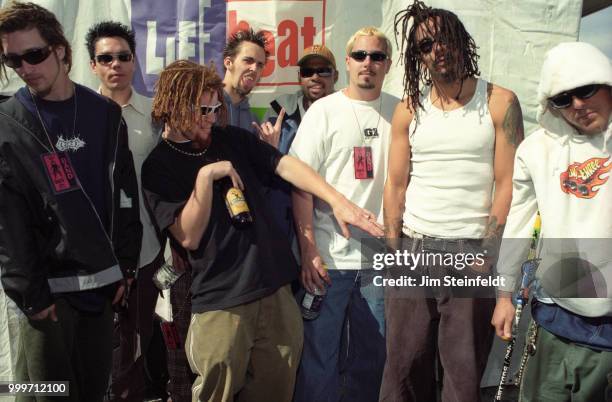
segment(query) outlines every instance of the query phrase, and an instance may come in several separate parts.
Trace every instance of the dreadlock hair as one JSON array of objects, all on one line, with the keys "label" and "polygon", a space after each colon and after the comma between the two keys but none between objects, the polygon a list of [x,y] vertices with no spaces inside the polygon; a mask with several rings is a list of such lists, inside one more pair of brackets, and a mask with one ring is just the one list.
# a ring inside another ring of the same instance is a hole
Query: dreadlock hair
[{"label": "dreadlock hair", "polygon": [[[69,73],[72,65],[72,53],[70,44],[64,35],[63,28],[53,13],[42,7],[33,3],[22,3],[17,1],[13,1],[6,6],[0,9],[0,34],[6,34],[22,30],[27,30],[36,28],[42,38],[48,45],[54,47],[63,46],[65,50],[63,62],[66,66]],[[0,80],[8,81],[5,62],[0,57]],[[4,54],[4,48],[0,42],[0,53]]]},{"label": "dreadlock hair", "polygon": [[[473,39],[457,16],[457,15],[447,10],[428,7],[421,1],[415,0],[413,4],[396,14],[394,20],[394,29],[396,46],[398,42],[397,34],[401,34],[400,58],[405,66],[403,82],[404,90],[403,95],[409,98],[410,106],[416,115],[417,108],[423,108],[420,98],[423,94],[420,88],[421,81],[424,85],[432,85],[431,74],[421,61],[421,56],[416,38],[416,34],[419,27],[424,27],[436,42],[444,44],[447,53],[444,58],[455,62],[454,79],[463,79],[480,75],[477,63],[478,58],[477,47]],[[431,26],[428,21],[432,22]]]},{"label": "dreadlock hair", "polygon": [[212,62],[207,67],[188,60],[177,60],[166,67],[161,73],[155,87],[155,96],[153,102],[151,115],[154,122],[167,124],[172,129],[182,133],[187,132],[191,129],[194,123],[194,111],[200,108],[200,99],[205,92],[212,91],[217,93],[219,102],[222,103],[217,124],[222,126],[226,125],[226,110],[223,98],[223,84]]},{"label": "dreadlock hair", "polygon": [[269,52],[266,50],[267,40],[265,31],[261,30],[254,32],[252,28],[249,28],[244,30],[239,30],[235,32],[229,37],[223,50],[223,59],[228,58],[228,57],[233,61],[239,52],[242,42],[250,42],[261,47],[265,52],[266,60],[269,56]]}]

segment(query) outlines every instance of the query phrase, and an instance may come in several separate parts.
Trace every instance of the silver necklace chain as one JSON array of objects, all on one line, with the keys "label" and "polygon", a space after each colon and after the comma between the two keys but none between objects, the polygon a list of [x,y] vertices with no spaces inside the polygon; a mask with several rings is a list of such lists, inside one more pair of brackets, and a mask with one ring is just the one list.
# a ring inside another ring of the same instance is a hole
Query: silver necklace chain
[{"label": "silver necklace chain", "polygon": [[[358,117],[354,108],[353,102],[351,98],[349,98],[349,102],[351,107],[351,109],[355,118],[356,123],[361,134],[365,137],[365,134],[360,125]],[[381,116],[382,104],[382,94],[383,93],[379,94],[379,101],[378,118],[376,126],[376,131],[378,131]]]},{"label": "silver necklace chain", "polygon": [[[28,87],[28,91],[30,95],[36,111],[44,132],[51,146],[52,151],[57,154],[57,151],[46,128],[44,121],[41,116],[39,109],[35,100],[34,96]],[[74,103],[74,107],[73,124],[72,133],[73,137],[81,137],[76,135],[75,134],[77,113],[77,95],[76,86],[73,82]]]},{"label": "silver necklace chain", "polygon": [[195,157],[203,156],[208,150],[209,147],[206,147],[203,151],[197,152],[191,152],[185,151],[173,145],[170,141],[163,137],[163,141],[172,149],[182,154],[190,156]]}]

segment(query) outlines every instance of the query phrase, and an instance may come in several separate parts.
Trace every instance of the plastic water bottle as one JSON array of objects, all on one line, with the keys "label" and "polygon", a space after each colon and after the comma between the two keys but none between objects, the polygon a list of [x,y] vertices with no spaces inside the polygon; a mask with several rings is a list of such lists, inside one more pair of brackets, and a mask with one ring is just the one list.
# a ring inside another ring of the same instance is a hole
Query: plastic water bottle
[{"label": "plastic water bottle", "polygon": [[[301,306],[302,315],[304,320],[312,320],[316,319],[319,315],[322,307],[323,302],[327,292],[327,287],[324,281],[322,288],[315,288],[314,292],[306,291],[302,301]],[[327,265],[323,264],[324,269],[327,270]]]}]

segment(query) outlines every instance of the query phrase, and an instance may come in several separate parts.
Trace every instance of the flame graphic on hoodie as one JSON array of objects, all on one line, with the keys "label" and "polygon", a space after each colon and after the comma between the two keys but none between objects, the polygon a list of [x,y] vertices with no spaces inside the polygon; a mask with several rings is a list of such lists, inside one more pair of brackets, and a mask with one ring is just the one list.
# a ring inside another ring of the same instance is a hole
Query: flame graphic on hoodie
[{"label": "flame graphic on hoodie", "polygon": [[608,163],[608,166],[603,166],[609,161],[611,157],[607,158],[592,158],[582,163],[572,163],[565,172],[560,175],[560,183],[562,191],[568,194],[572,194],[579,198],[584,198],[589,199],[595,197],[599,190],[594,188],[600,186],[607,182],[610,176],[600,177],[612,169],[612,163]]}]

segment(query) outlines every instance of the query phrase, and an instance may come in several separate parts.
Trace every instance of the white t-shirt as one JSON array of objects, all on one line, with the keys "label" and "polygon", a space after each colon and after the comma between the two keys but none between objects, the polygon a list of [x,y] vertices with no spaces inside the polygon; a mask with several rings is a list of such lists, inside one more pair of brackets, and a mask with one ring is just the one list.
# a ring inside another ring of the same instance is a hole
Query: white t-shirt
[{"label": "white t-shirt", "polygon": [[[289,154],[298,158],[312,167],[332,186],[355,204],[372,212],[378,216],[378,220],[382,223],[382,195],[387,172],[388,152],[390,143],[392,114],[399,99],[385,93],[373,101],[359,101],[348,98],[343,91],[339,91],[313,103],[303,117]],[[361,269],[360,239],[370,235],[354,227],[350,227],[352,236],[349,241],[343,237],[329,205],[323,201],[314,197],[313,224],[316,243],[321,257],[330,269]],[[373,179],[355,179],[354,147],[370,147],[372,152]]]}]

